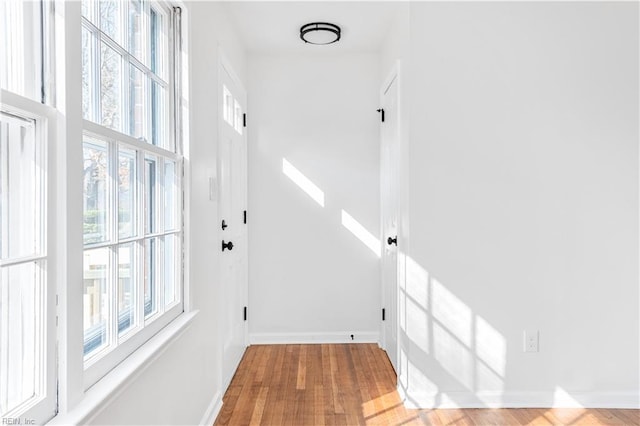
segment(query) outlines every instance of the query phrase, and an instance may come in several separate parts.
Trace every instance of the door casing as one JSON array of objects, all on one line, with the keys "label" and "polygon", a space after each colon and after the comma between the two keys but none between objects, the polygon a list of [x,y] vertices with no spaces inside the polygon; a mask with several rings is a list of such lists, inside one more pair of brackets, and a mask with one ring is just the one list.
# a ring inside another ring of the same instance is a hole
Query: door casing
[{"label": "door casing", "polygon": [[[218,230],[219,240],[215,242],[218,250],[222,249],[222,241],[233,241],[233,249],[220,252],[220,273],[218,282],[221,288],[221,302],[219,306],[221,311],[220,332],[222,339],[221,352],[223,389],[228,386],[248,344],[248,319],[244,319],[244,310],[248,305],[247,225],[243,220],[243,213],[247,207],[247,129],[243,127],[241,136],[224,120],[224,96],[223,85],[228,88],[245,112],[247,96],[243,85],[224,54],[220,51],[218,71],[218,146],[217,151],[218,201]],[[228,225],[224,231],[221,226],[222,219]]]}]

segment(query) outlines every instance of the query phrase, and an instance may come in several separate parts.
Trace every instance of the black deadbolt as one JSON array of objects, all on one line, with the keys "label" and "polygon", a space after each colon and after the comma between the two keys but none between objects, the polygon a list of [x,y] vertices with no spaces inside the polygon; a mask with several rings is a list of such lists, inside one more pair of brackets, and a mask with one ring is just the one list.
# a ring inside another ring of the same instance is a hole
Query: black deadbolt
[{"label": "black deadbolt", "polygon": [[225,230],[228,226],[223,218],[221,226],[222,230]]},{"label": "black deadbolt", "polygon": [[222,240],[222,251],[224,252],[225,249],[232,250],[233,248],[233,243],[230,241],[227,243],[226,244],[224,240]]},{"label": "black deadbolt", "polygon": [[387,241],[388,245],[390,245],[395,244],[397,247],[397,236],[393,238],[389,237],[388,237]]}]

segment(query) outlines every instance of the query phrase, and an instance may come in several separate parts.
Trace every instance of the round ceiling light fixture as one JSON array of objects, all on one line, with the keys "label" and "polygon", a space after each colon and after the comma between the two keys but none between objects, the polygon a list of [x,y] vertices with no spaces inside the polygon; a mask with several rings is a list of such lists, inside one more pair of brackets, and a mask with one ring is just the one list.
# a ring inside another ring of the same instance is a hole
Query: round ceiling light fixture
[{"label": "round ceiling light fixture", "polygon": [[334,43],[340,40],[341,35],[341,31],[340,27],[334,24],[322,22],[315,22],[304,25],[300,28],[300,38],[306,43],[318,45],[325,45]]}]

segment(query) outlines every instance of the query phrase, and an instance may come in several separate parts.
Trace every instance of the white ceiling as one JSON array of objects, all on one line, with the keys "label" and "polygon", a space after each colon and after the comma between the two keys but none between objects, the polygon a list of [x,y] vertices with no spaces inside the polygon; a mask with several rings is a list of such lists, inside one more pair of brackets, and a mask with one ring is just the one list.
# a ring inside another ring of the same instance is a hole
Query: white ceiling
[{"label": "white ceiling", "polygon": [[[336,53],[373,52],[379,50],[399,6],[397,2],[353,2],[331,1],[326,2],[296,1],[275,2],[267,1],[252,2],[236,1],[225,2],[241,38],[249,51],[262,52],[297,53]],[[305,44],[299,37],[299,30],[302,25],[316,21],[334,23],[342,28],[341,40],[334,44],[323,46]]]}]

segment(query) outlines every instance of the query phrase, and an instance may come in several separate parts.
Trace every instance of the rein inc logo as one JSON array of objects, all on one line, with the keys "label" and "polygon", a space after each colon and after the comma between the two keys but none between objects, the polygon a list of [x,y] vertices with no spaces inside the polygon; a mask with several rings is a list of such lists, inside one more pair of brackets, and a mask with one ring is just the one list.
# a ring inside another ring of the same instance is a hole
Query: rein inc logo
[{"label": "rein inc logo", "polygon": [[36,420],[27,418],[11,417],[3,417],[2,420],[2,425],[35,425],[35,421]]}]

